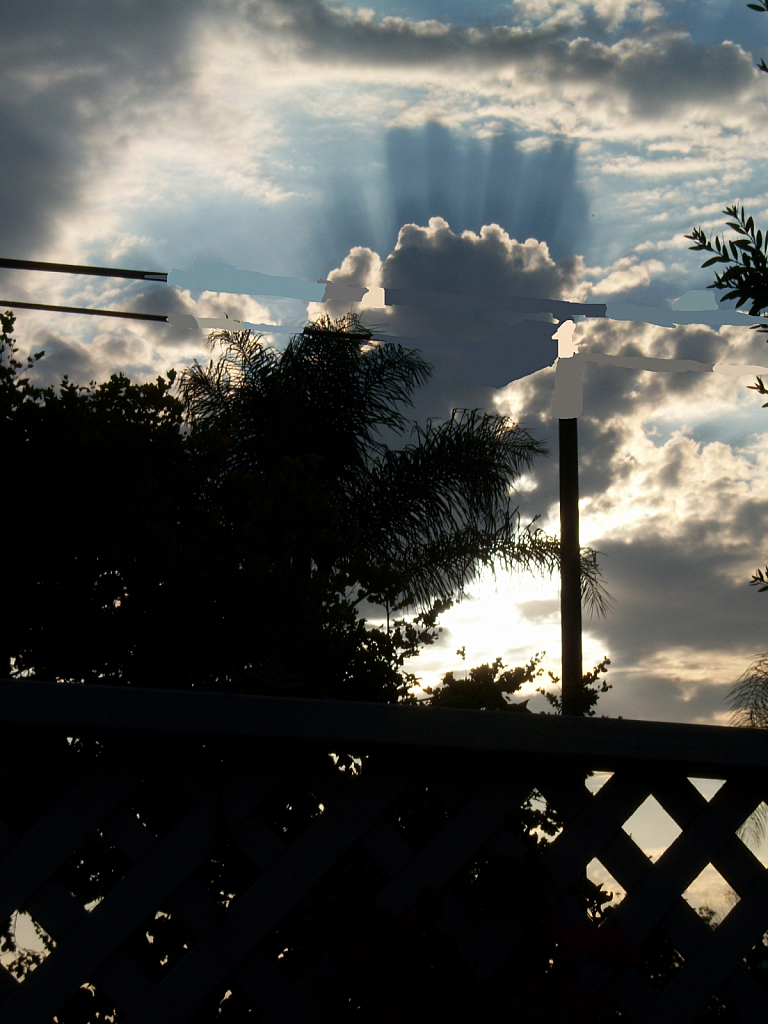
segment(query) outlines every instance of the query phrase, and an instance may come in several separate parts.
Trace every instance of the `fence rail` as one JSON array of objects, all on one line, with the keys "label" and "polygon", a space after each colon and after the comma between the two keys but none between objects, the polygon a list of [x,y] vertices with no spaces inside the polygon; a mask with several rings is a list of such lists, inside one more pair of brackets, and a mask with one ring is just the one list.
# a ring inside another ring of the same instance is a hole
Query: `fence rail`
[{"label": "fence rail", "polygon": [[[0,1024],[90,1020],[78,1001],[88,983],[121,1024],[252,1020],[278,1024],[366,1019],[356,1006],[374,997],[400,1007],[441,1004],[438,988],[455,983],[453,1019],[460,1020],[462,993],[486,1000],[474,1006],[473,1021],[564,1020],[581,1004],[584,1019],[683,1024],[699,1020],[768,1021],[768,988],[758,967],[768,926],[768,872],[737,836],[737,830],[768,795],[768,734],[748,729],[543,715],[8,680],[0,682],[0,925],[23,909],[52,940],[44,960],[22,977],[0,967]],[[630,839],[622,826],[652,793],[682,832],[655,864]],[[681,895],[711,863],[740,897],[730,914],[713,930]],[[596,857],[627,893],[609,914],[590,913],[583,895],[583,872]],[[558,833],[544,845],[531,840],[519,822],[530,794],[539,793],[562,822]],[[147,940],[159,914],[167,916],[180,937],[163,965],[155,955],[165,939]],[[402,949],[371,955],[372,929],[383,916]],[[678,956],[678,968],[663,978],[646,964],[648,949],[663,947]],[[87,911],[89,862],[116,867],[99,875],[98,903]],[[218,891],[210,873],[224,859],[237,893]],[[708,802],[689,779],[723,779],[724,784]],[[355,774],[331,763],[331,751],[365,759]],[[589,770],[613,773],[595,794],[584,783]],[[66,737],[99,742],[77,754]],[[408,956],[424,967],[420,980],[409,975]],[[348,935],[353,917],[362,931]]]}]

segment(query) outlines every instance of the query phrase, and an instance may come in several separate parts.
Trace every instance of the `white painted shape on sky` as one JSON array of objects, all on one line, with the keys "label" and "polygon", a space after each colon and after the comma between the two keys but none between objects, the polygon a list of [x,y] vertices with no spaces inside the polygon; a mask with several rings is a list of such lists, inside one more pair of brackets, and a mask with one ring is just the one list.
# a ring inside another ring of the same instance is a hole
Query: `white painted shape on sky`
[{"label": "white painted shape on sky", "polygon": [[306,301],[323,301],[325,290],[320,283],[313,283],[289,277],[279,277],[251,271],[240,270],[228,264],[198,260],[189,270],[171,270],[167,276],[167,284],[190,290],[203,290],[248,295],[262,295],[294,298]]},{"label": "white painted shape on sky", "polygon": [[[754,317],[737,310],[721,310],[718,306],[705,305],[700,292],[686,292],[670,309],[626,303],[610,304],[588,304],[538,298],[533,299],[514,296],[488,296],[476,294],[461,294],[385,288],[385,304],[414,306],[450,310],[486,309],[534,312],[550,312],[555,316],[567,317],[576,313],[589,316],[604,316],[616,320],[641,322],[669,327],[691,324],[703,324],[711,326],[765,324],[766,317]],[[368,289],[337,284],[324,280],[314,283],[290,277],[281,277],[240,270],[228,264],[198,260],[190,270],[171,270],[167,276],[167,285],[181,288],[246,295],[264,295],[322,302],[337,298],[360,302]]]},{"label": "white painted shape on sky", "polygon": [[558,359],[569,358],[577,353],[577,344],[573,341],[573,337],[575,330],[575,322],[571,320],[565,320],[560,325],[554,335],[558,342]]},{"label": "white painted shape on sky", "polygon": [[[658,372],[712,372],[732,376],[765,372],[768,367],[707,364],[691,360],[672,360],[579,353],[573,341],[574,321],[564,319],[555,332],[541,321],[526,321],[483,343],[467,343],[459,333],[450,339],[398,338],[399,343],[416,347],[449,347],[460,352],[459,376],[464,383],[500,389],[553,364],[553,342],[557,343],[557,365],[551,415],[557,419],[579,418],[583,411],[583,361]],[[312,283],[293,278],[277,277],[238,269],[227,264],[199,262],[189,271],[172,270],[168,275],[168,284],[186,288],[254,295],[272,295],[323,302],[336,299],[360,302],[369,289],[336,284],[325,279]],[[751,317],[738,311],[720,310],[710,292],[690,290],[672,304],[677,313],[660,308],[617,303],[605,307],[605,316],[612,319],[642,322],[668,327],[698,323],[713,325],[742,325],[765,322],[765,318]],[[457,309],[473,307],[519,309],[523,306],[550,311],[556,316],[571,308],[584,316],[598,315],[597,306],[543,300],[384,289],[387,303]],[[196,319],[190,315],[172,314],[167,321],[176,327],[263,330],[269,333],[288,333],[293,330],[283,325],[258,325],[220,318]]]},{"label": "white painted shape on sky", "polygon": [[658,372],[713,372],[729,376],[749,376],[768,372],[768,367],[755,365],[707,364],[692,360],[679,360],[644,357],[611,356],[605,353],[575,353],[572,357],[558,359],[555,378],[555,390],[551,410],[552,417],[560,419],[578,418],[583,410],[583,365],[585,361],[606,365]]},{"label": "white painted shape on sky", "polygon": [[690,311],[717,310],[719,308],[712,292],[705,290],[692,290],[685,293],[672,303],[672,308],[677,310]]}]

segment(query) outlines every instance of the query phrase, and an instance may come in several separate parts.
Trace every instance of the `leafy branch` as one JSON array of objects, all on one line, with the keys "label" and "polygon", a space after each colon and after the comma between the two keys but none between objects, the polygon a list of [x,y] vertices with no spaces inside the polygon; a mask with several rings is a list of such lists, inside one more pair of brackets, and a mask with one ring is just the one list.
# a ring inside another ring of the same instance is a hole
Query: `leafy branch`
[{"label": "leafy branch", "polygon": [[[747,7],[753,10],[764,13],[768,12],[768,0],[762,0],[762,4],[748,3]],[[762,59],[760,64],[755,66],[760,70],[764,72],[768,72],[768,66],[766,66],[765,61]]]},{"label": "leafy branch", "polygon": [[[702,264],[702,269],[717,263],[732,264],[724,273],[715,275],[715,282],[706,287],[721,289],[731,288],[722,299],[737,298],[736,309],[745,304],[748,300],[752,301],[751,315],[758,315],[768,307],[768,232],[764,238],[761,230],[755,231],[753,217],[746,218],[743,205],[739,216],[739,206],[735,204],[722,212],[735,219],[726,225],[744,237],[738,240],[727,242],[716,236],[713,243],[707,240],[701,228],[694,228],[691,234],[684,236],[694,241],[690,249],[696,251],[704,250],[716,254]],[[753,329],[768,331],[768,325],[753,325]]]}]

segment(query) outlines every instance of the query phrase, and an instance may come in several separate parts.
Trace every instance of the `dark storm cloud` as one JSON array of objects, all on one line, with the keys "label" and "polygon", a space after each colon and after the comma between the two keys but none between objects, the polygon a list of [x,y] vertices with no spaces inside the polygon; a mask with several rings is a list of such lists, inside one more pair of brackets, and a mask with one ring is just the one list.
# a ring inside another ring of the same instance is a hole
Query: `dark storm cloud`
[{"label": "dark storm cloud", "polygon": [[735,99],[756,79],[751,57],[731,42],[710,46],[694,43],[685,33],[662,26],[646,28],[638,37],[608,45],[582,37],[571,41],[563,39],[564,26],[540,27],[528,31],[512,26],[468,28],[435,21],[415,22],[387,16],[380,21],[329,7],[320,0],[264,0],[249,7],[247,17],[257,31],[294,39],[301,59],[397,67],[443,67],[488,72],[514,68],[534,74],[545,83],[591,85],[605,93],[628,98],[631,117],[654,117],[691,101],[725,103]]},{"label": "dark storm cloud", "polygon": [[68,376],[71,382],[78,384],[86,384],[100,376],[101,367],[93,348],[70,342],[49,331],[41,331],[36,334],[31,350],[35,352],[43,351],[44,355],[35,365],[33,371],[25,374],[35,385],[44,387],[59,385],[64,376]]},{"label": "dark storm cloud", "polygon": [[[747,578],[734,584],[723,575],[733,563],[734,551],[721,549],[718,538],[731,533],[730,523],[711,520],[705,523],[688,522],[684,536],[669,540],[651,537],[626,543],[600,541],[597,546],[607,556],[605,566],[610,575],[610,590],[616,601],[609,620],[591,620],[589,629],[592,636],[609,643],[620,655],[621,665],[641,665],[650,661],[656,653],[676,647],[716,651],[748,647],[754,642],[756,625],[764,621],[765,604],[757,600]],[[761,503],[760,520],[768,527],[768,503]]]},{"label": "dark storm cloud", "polygon": [[3,5],[2,41],[0,45],[0,131],[2,135],[2,217],[0,221],[0,250],[31,259],[56,235],[57,214],[74,209],[87,198],[87,186],[94,169],[89,162],[89,138],[119,111],[123,112],[122,130],[128,135],[142,132],[146,109],[182,92],[193,71],[185,60],[185,40],[196,15],[207,5],[191,0],[183,5],[167,0],[147,5],[105,4],[92,0],[75,4],[51,4],[34,0],[11,0]]},{"label": "dark storm cloud", "polygon": [[731,705],[729,696],[733,683],[718,684],[707,681],[697,684],[669,675],[649,674],[645,677],[625,676],[618,681],[614,674],[607,677],[613,688],[600,698],[596,714],[612,718],[620,715],[626,719],[727,725],[731,724]]}]

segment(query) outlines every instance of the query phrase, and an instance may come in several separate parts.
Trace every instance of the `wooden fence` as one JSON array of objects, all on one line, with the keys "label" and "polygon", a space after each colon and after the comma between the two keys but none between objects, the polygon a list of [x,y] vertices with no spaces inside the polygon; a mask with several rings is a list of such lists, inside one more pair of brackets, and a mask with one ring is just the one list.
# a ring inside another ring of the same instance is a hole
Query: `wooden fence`
[{"label": "wooden fence", "polygon": [[[768,873],[735,833],[768,793],[768,735],[757,730],[603,719],[7,680],[0,682],[0,927],[21,909],[46,931],[49,950],[24,977],[0,967],[0,1024],[27,1024],[108,1019],[128,1024],[248,1020],[276,1024],[348,1021],[459,1021],[620,1020],[635,1024],[682,1024],[700,1019],[768,1021],[764,936],[768,929]],[[683,831],[654,864],[621,827],[651,793]],[[712,929],[681,895],[710,863],[741,898],[720,924]],[[594,915],[580,897],[586,867],[596,857],[627,893],[611,914]],[[545,845],[533,846],[520,829],[521,809],[534,790],[560,815],[561,831]],[[237,893],[220,893],[204,880],[222,843],[239,864]],[[186,941],[162,964],[153,961],[149,933],[160,919],[172,919]],[[71,878],[86,878],[93,853],[114,865],[92,908]],[[343,934],[354,919],[388,923],[389,953],[360,936]],[[651,938],[677,960],[672,974],[654,976],[643,957]],[[408,1010],[447,986],[455,1014]],[[379,1014],[356,1007],[382,972],[386,974]],[[709,802],[688,779],[726,780]],[[307,930],[327,939],[321,956],[307,962]],[[589,770],[613,773],[594,795],[584,783]],[[315,808],[302,827],[291,826],[291,814],[309,801]],[[333,763],[342,751],[360,758],[355,774]],[[486,1003],[462,1010],[462,992],[482,993]],[[81,1008],[85,985],[94,1008],[91,1018]],[[409,959],[422,965],[420,981],[409,975]],[[164,794],[165,810],[141,813]]]}]

